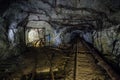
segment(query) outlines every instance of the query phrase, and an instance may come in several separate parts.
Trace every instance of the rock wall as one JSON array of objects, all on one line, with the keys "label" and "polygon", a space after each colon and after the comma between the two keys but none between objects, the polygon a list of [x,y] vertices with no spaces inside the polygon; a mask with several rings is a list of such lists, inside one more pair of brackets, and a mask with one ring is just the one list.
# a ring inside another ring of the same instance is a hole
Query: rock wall
[{"label": "rock wall", "polygon": [[117,26],[112,26],[111,28],[105,29],[101,31],[94,31],[93,34],[92,38],[93,36],[93,45],[102,53],[104,53],[102,55],[111,63],[115,66],[119,66],[120,68],[120,25],[115,25]]},{"label": "rock wall", "polygon": [[9,31],[8,32],[9,29],[7,27],[7,23],[8,25],[7,21],[1,18],[0,19],[0,59],[5,59],[9,57],[14,55],[14,56],[19,54],[22,50],[20,49],[23,49],[19,47],[22,46],[17,44],[21,44],[22,40],[25,40],[20,38],[23,38],[19,36],[22,36],[20,35],[24,36],[23,35],[19,32],[24,30],[19,29],[19,31],[14,35],[16,35],[15,40],[16,44],[14,45],[12,45],[12,43],[9,39],[9,35],[8,37]]}]

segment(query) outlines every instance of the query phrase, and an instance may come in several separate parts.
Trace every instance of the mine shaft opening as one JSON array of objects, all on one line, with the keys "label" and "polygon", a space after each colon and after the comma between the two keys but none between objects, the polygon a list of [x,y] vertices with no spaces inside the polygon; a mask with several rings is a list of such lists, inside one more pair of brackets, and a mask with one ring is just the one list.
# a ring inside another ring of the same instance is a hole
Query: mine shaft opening
[{"label": "mine shaft opening", "polygon": [[38,47],[46,45],[45,44],[45,28],[27,28],[26,33],[26,44],[27,46],[31,46]]},{"label": "mine shaft opening", "polygon": [[70,43],[76,43],[77,38],[78,39],[83,40],[83,37],[81,33],[79,32],[73,32],[70,37]]},{"label": "mine shaft opening", "polygon": [[50,46],[52,44],[53,40],[54,32],[53,34],[54,31],[51,25],[48,23],[44,21],[28,21],[27,26],[26,24],[25,34],[26,44],[29,48],[29,46],[36,47]]}]

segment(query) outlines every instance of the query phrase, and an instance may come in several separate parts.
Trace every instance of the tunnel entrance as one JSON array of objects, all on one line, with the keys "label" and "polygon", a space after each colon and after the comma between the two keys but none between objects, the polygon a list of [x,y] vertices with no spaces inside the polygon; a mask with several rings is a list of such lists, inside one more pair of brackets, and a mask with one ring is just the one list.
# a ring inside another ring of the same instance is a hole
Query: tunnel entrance
[{"label": "tunnel entrance", "polygon": [[76,43],[76,40],[79,39],[83,39],[82,32],[78,31],[75,31],[71,33],[70,39],[70,43]]},{"label": "tunnel entrance", "polygon": [[26,33],[26,43],[28,46],[32,46],[37,47],[44,46],[45,44],[45,28],[27,28]]},{"label": "tunnel entrance", "polygon": [[49,46],[52,45],[54,35],[53,30],[53,29],[50,24],[44,21],[29,21],[27,25],[26,26],[26,44],[29,46],[40,47],[43,46],[41,47],[45,46]]}]

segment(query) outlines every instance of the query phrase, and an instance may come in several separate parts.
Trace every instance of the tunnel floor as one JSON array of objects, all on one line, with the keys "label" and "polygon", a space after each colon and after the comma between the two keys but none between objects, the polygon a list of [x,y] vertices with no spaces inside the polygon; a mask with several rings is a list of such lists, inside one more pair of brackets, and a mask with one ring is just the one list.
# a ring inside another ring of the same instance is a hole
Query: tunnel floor
[{"label": "tunnel floor", "polygon": [[69,74],[67,75],[66,80],[111,80],[107,73],[106,73],[104,69],[97,64],[97,60],[95,60],[93,56],[89,50],[85,45],[82,45],[84,44],[80,42],[76,44],[73,46],[73,53],[75,53],[69,56],[71,56],[69,60],[68,61],[67,67],[68,71]]},{"label": "tunnel floor", "polygon": [[[102,67],[98,66],[97,61],[93,56],[86,46],[79,42],[78,44],[74,44],[71,48],[71,46],[62,46],[59,48],[47,47],[39,48],[31,47],[27,48],[26,52],[25,52],[20,56],[16,57],[14,60],[10,59],[7,61],[6,59],[6,64],[8,64],[7,62],[9,61],[9,65],[11,65],[8,70],[12,70],[11,72],[9,71],[9,74],[4,75],[3,78],[9,78],[11,80],[112,80],[108,75],[104,69]],[[12,63],[16,61],[17,61],[17,65],[14,63]],[[12,66],[14,66],[14,69],[12,69]]]}]

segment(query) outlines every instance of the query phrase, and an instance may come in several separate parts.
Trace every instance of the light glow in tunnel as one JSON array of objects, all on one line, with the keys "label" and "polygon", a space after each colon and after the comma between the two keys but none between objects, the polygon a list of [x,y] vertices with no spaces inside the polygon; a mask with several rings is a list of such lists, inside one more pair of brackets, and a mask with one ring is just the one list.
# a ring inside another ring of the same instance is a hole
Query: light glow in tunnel
[{"label": "light glow in tunnel", "polygon": [[17,31],[17,27],[16,29],[17,23],[16,24],[15,22],[11,24],[9,28],[10,28],[8,31],[8,38],[10,42],[14,45],[15,43],[15,34]]},{"label": "light glow in tunnel", "polygon": [[83,37],[86,42],[92,43],[92,34],[89,32],[87,32],[83,34]]},{"label": "light glow in tunnel", "polygon": [[55,35],[54,42],[55,46],[59,46],[57,45],[61,44],[61,38],[60,37],[61,33],[57,32],[57,30],[54,31]]},{"label": "light glow in tunnel", "polygon": [[28,34],[28,41],[31,42],[38,40],[39,40],[39,36],[37,30],[38,29],[31,29]]},{"label": "light glow in tunnel", "polygon": [[9,29],[8,32],[8,37],[9,41],[13,44],[15,39],[15,34],[14,33],[18,30],[13,29]]}]

